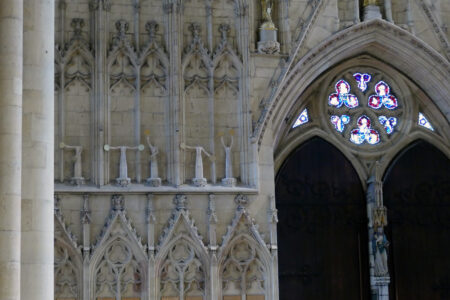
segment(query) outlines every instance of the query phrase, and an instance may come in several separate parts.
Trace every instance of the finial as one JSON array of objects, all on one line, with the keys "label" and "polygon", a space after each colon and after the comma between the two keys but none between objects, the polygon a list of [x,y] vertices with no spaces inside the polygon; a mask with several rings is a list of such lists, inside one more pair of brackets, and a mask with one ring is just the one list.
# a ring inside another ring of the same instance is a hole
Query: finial
[{"label": "finial", "polygon": [[82,28],[83,28],[85,24],[83,19],[81,18],[73,18],[71,22],[71,26],[73,29],[74,33],[74,37],[80,37],[82,33]]},{"label": "finial", "polygon": [[159,27],[159,26],[157,22],[152,20],[152,21],[147,22],[145,26],[146,31],[148,32],[150,41],[153,41],[155,38],[157,31],[158,33]]},{"label": "finial", "polygon": [[186,210],[187,206],[187,199],[186,195],[182,194],[177,194],[174,199],[173,202],[175,204],[176,210]]}]

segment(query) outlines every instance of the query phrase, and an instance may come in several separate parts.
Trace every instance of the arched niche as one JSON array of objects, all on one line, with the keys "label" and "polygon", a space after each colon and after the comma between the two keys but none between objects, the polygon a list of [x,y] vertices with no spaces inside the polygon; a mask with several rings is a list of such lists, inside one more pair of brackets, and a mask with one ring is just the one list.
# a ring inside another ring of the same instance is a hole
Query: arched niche
[{"label": "arched niche", "polygon": [[406,147],[394,159],[384,175],[384,202],[388,210],[388,223],[387,237],[390,242],[388,254],[391,280],[390,287],[390,299],[445,299],[449,296],[450,278],[449,274],[450,264],[448,253],[450,246],[450,159],[442,152],[431,144],[419,139]]},{"label": "arched niche", "polygon": [[367,241],[367,223],[365,197],[359,177],[349,160],[335,147],[321,138],[314,137],[302,144],[290,154],[279,170],[276,179],[276,203],[279,215],[278,234],[279,284],[280,300],[307,299],[369,299],[369,277]]}]

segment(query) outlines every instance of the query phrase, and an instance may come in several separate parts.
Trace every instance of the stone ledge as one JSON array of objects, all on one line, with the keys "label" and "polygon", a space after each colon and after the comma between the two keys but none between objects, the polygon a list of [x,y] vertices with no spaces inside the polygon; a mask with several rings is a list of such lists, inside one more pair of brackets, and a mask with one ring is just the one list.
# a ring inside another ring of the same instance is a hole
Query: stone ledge
[{"label": "stone ledge", "polygon": [[208,184],[203,187],[198,187],[191,185],[182,185],[178,187],[170,186],[165,186],[153,187],[143,184],[132,183],[127,187],[121,187],[114,185],[107,185],[100,187],[93,185],[74,186],[68,184],[54,183],[54,192],[61,194],[81,194],[85,193],[104,194],[118,193],[127,194],[146,194],[150,193],[157,194],[174,194],[178,193],[193,194],[207,194],[211,193],[218,194],[234,194],[238,193],[243,194],[258,194],[260,190],[246,186],[224,187],[226,186]]}]

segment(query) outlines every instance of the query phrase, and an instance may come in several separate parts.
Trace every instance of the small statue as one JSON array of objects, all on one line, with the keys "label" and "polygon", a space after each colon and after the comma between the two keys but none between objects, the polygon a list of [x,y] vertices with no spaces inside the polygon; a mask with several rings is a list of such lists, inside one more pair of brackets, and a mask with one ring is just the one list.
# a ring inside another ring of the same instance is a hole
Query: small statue
[{"label": "small statue", "polygon": [[150,136],[149,138],[148,134],[146,138],[148,146],[150,150],[150,176],[147,180],[147,184],[151,186],[157,187],[161,185],[161,180],[158,176],[158,167],[157,156],[159,153],[159,149],[155,146],[152,145],[150,141]]},{"label": "small statue", "polygon": [[143,151],[145,146],[141,144],[135,147],[123,146],[119,146],[113,147],[109,145],[104,145],[104,150],[106,151],[115,150],[119,149],[120,151],[119,173],[119,177],[117,179],[116,177],[116,182],[119,186],[123,187],[127,187],[131,182],[131,181],[130,177],[129,179],[127,173],[127,168],[126,151],[129,150],[134,150]]},{"label": "small statue", "polygon": [[71,146],[64,144],[66,143],[61,142],[59,146],[60,146],[60,149],[70,149],[75,151],[72,161],[74,162],[74,175],[71,179],[71,184],[79,186],[85,183],[85,179],[82,176],[82,161],[81,156],[83,148],[82,146]]},{"label": "small statue", "polygon": [[258,52],[266,54],[272,54],[279,53],[280,49],[280,45],[277,41],[277,29],[272,19],[273,4],[273,0],[260,0],[261,6],[262,23],[259,28],[259,40],[257,44]]},{"label": "small statue", "polygon": [[374,272],[375,276],[381,277],[388,276],[388,271],[387,250],[389,243],[385,235],[382,227],[378,227],[375,231],[372,240],[372,247],[374,258]]},{"label": "small statue", "polygon": [[232,154],[231,149],[233,145],[233,133],[234,132],[230,131],[230,138],[231,138],[229,146],[225,144],[223,136],[221,136],[221,141],[223,148],[224,146],[225,154],[225,178],[222,179],[222,184],[226,186],[233,187],[234,187],[236,183],[236,179],[234,177],[233,179],[232,168],[232,160],[231,156]]},{"label": "small statue", "polygon": [[271,30],[276,30],[275,26],[272,19],[272,9],[273,5],[272,0],[261,0],[262,20],[262,24],[260,28],[262,29]]},{"label": "small statue", "polygon": [[188,146],[184,143],[180,143],[180,148],[184,150],[194,150],[196,151],[195,172],[195,176],[192,180],[194,185],[197,186],[205,186],[207,182],[207,181],[203,176],[203,167],[202,152],[206,154],[211,160],[213,160],[213,156],[206,151],[203,147],[199,146],[194,147],[192,146]]}]

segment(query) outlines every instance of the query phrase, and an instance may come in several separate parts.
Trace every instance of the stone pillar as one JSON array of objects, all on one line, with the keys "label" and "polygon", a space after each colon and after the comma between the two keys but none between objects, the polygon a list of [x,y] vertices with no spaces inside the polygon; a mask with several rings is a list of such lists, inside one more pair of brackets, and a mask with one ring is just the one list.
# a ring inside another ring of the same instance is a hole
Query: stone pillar
[{"label": "stone pillar", "polygon": [[54,277],[53,273],[54,249],[53,243],[54,235],[53,197],[54,191],[54,46],[54,20],[55,0],[24,0],[23,53],[23,140],[22,155],[23,159],[22,182],[22,215],[21,258],[21,299],[45,300],[54,299]]},{"label": "stone pillar", "polygon": [[23,0],[1,0],[0,5],[0,89],[1,94],[0,101],[0,300],[20,300],[20,267],[21,205],[21,166],[22,128],[22,62],[23,14]]}]

